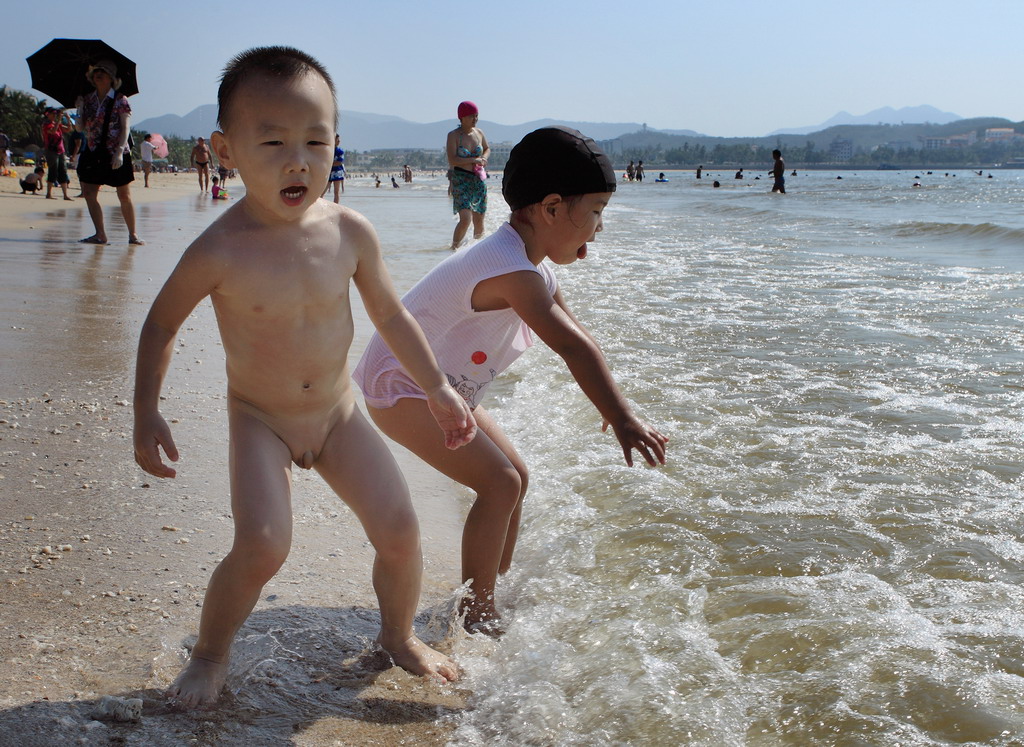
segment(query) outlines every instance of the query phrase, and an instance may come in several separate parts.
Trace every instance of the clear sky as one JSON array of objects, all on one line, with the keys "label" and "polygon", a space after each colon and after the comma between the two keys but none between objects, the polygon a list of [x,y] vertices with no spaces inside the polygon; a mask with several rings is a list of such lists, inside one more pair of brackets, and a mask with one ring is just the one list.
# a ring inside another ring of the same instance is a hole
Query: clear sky
[{"label": "clear sky", "polygon": [[842,109],[859,116],[877,108],[929,105],[967,117],[997,116],[1024,121],[1024,0],[712,0],[521,0],[462,2],[443,0],[216,0],[143,3],[50,0],[12,5],[4,14],[4,44],[0,46],[0,84],[32,91],[25,58],[54,37],[102,38],[138,63],[141,93],[131,99],[136,121],[169,113],[184,115],[200,105],[215,103],[219,73],[230,56],[250,46],[286,43],[320,58],[336,79],[341,109],[395,115],[418,123],[453,118],[459,100],[476,100],[483,119],[512,125],[543,118],[598,122],[640,122],[659,129],[692,129],[709,135],[758,136],[780,128],[820,124]]}]

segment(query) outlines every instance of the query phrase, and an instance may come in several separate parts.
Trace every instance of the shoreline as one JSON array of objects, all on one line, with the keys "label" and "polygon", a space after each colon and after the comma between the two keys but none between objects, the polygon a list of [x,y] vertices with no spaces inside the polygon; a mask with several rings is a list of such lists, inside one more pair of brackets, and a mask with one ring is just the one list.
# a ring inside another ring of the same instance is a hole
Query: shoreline
[{"label": "shoreline", "polygon": [[[444,744],[468,695],[462,688],[434,686],[367,657],[379,621],[371,580],[372,551],[357,520],[314,473],[293,470],[294,545],[285,566],[267,586],[235,645],[227,694],[216,709],[193,713],[171,712],[160,694],[183,664],[184,649],[194,641],[205,584],[230,543],[223,357],[211,305],[206,300],[185,323],[164,389],[164,410],[182,455],[176,480],[160,481],[141,472],[131,458],[131,394],[135,344],[143,315],[195,228],[173,228],[179,214],[221,208],[181,199],[198,192],[194,174],[151,175],[151,188],[132,187],[135,206],[149,207],[148,224],[139,220],[145,247],[120,246],[125,227],[113,224],[110,246],[78,245],[76,237],[89,220],[83,199],[71,203],[18,194],[17,180],[5,177],[0,185],[0,219],[6,227],[0,245],[0,345],[7,361],[0,399],[0,548],[0,577],[6,588],[0,649],[9,673],[0,683],[0,732],[19,742],[116,739],[158,745],[208,737],[223,745],[246,745],[268,740],[305,745],[394,743]],[[444,631],[459,581],[459,547],[465,498],[443,477],[388,441],[408,482],[421,524],[425,576],[416,627],[421,637],[448,650],[460,640]],[[142,722],[122,724],[90,718],[100,697],[142,698]],[[356,338],[350,357],[353,365],[372,332],[355,295]],[[103,190],[104,209],[117,205],[113,190]]]},{"label": "shoreline", "polygon": [[[63,200],[62,192],[55,186],[53,192],[55,199],[46,200],[45,189],[38,195],[22,194],[18,181],[31,171],[31,166],[12,167],[18,174],[18,178],[0,176],[0,215],[3,219],[6,232],[33,230],[34,219],[41,214],[62,210],[86,210],[85,200],[79,196],[68,202]],[[150,174],[150,188],[143,187],[143,174],[137,173],[131,189],[132,199],[136,206],[176,199],[191,194],[199,194],[196,174],[181,173],[175,174]],[[113,188],[103,187],[100,192],[100,200],[105,209],[119,204]],[[71,184],[67,190],[72,197],[80,192],[77,176],[72,171]]]}]

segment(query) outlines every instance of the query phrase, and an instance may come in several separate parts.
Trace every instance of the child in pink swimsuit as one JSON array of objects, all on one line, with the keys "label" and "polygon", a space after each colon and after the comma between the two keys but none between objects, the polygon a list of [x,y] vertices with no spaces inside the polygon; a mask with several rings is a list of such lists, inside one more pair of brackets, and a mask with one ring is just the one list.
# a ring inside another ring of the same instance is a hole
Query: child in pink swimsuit
[{"label": "child in pink swimsuit", "polygon": [[599,346],[567,307],[548,261],[565,266],[586,256],[588,244],[602,228],[602,213],[617,185],[610,161],[592,140],[570,128],[552,127],[531,132],[512,151],[504,173],[502,192],[513,211],[510,220],[491,236],[441,262],[402,299],[423,330],[448,381],[470,404],[479,429],[475,440],[457,451],[447,450],[436,436],[426,397],[376,334],[353,374],[375,423],[388,435],[446,475],[474,490],[477,497],[465,523],[462,548],[463,580],[470,582],[471,595],[462,602],[463,623],[470,631],[500,632],[500,617],[493,597],[497,574],[508,571],[517,537],[528,474],[525,464],[501,428],[481,404],[487,385],[532,344],[531,330],[562,357],[576,380],[614,431],[629,466],[635,448],[650,465],[664,464],[667,438],[635,416],[613,380]]}]

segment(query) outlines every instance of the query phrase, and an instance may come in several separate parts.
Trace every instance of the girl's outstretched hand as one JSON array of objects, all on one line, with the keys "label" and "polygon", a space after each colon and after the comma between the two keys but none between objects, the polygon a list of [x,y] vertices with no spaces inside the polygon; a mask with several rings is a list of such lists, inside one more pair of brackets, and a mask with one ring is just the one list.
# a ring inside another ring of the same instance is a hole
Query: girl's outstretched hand
[{"label": "girl's outstretched hand", "polygon": [[471,442],[476,435],[477,425],[472,413],[466,401],[448,384],[429,392],[427,402],[430,411],[445,435],[445,447],[454,450]]},{"label": "girl's outstretched hand", "polygon": [[628,466],[633,467],[632,449],[636,449],[645,459],[650,466],[665,465],[665,446],[669,439],[655,429],[634,417],[628,417],[623,422],[616,424],[611,423],[605,418],[602,424],[602,432],[606,432],[607,428],[611,425],[615,435],[623,449],[625,460]]}]

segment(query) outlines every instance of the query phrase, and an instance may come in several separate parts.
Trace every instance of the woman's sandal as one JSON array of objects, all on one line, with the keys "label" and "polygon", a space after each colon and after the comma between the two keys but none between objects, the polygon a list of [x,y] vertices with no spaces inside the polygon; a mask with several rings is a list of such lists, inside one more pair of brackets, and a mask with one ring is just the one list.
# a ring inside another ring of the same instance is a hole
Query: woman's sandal
[{"label": "woman's sandal", "polygon": [[145,241],[136,236],[134,237],[130,237],[128,243],[131,245],[145,245]]},{"label": "woman's sandal", "polygon": [[92,236],[81,239],[78,243],[90,244],[101,245],[106,245],[108,242],[104,240],[100,240],[94,235]]}]

